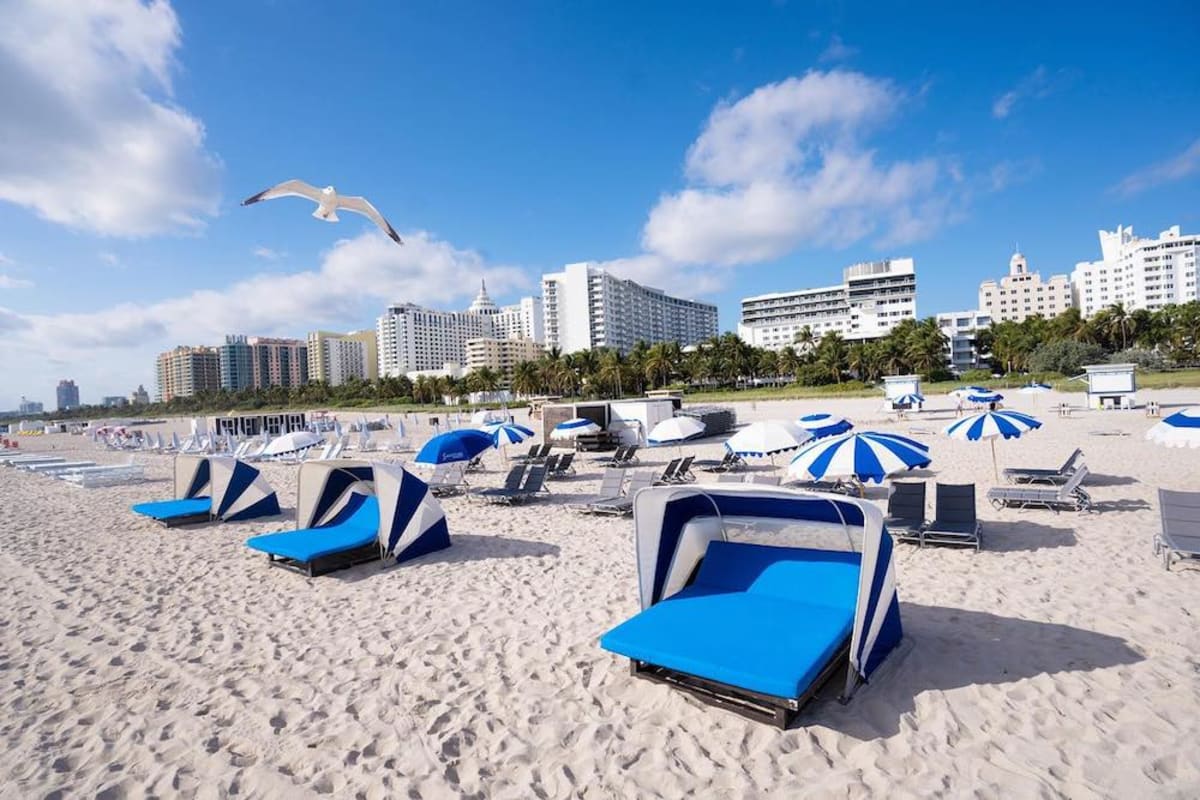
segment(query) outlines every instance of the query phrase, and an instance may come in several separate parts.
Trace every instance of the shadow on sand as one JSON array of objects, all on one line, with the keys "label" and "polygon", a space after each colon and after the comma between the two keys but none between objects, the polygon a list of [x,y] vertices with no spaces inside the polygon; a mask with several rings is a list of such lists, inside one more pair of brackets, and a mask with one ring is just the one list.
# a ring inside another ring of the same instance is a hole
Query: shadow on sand
[{"label": "shadow on sand", "polygon": [[822,693],[822,699],[797,720],[797,728],[818,723],[864,741],[899,734],[901,717],[914,711],[916,696],[928,691],[945,691],[980,685],[1003,685],[1045,674],[1092,671],[1140,662],[1145,657],[1120,638],[1066,625],[1025,620],[976,611],[901,603],[901,614],[906,637],[912,639],[913,647],[896,663],[884,663],[870,685],[862,687],[849,703],[843,707],[834,699],[841,688],[839,679],[831,682]]},{"label": "shadow on sand", "polygon": [[1023,521],[1007,521],[985,520],[983,524],[983,550],[993,552],[1033,551],[1041,549],[1067,547],[1073,546],[1078,542],[1073,529],[1066,527],[1058,527],[1035,522]]},{"label": "shadow on sand", "polygon": [[559,545],[495,535],[464,534],[451,532],[451,547],[399,564],[391,560],[369,562],[322,576],[350,583],[381,577],[381,573],[429,564],[444,563],[451,564],[494,559],[557,557],[560,552]]}]

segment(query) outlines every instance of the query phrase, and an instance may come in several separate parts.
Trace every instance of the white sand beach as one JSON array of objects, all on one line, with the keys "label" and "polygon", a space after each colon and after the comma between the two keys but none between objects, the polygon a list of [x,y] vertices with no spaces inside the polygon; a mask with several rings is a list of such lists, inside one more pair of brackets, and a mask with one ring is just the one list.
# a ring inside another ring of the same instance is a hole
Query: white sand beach
[{"label": "white sand beach", "polygon": [[[976,482],[985,535],[984,550],[896,545],[903,626],[913,648],[843,707],[831,687],[785,732],[697,703],[679,692],[630,676],[627,661],[599,649],[598,637],[638,610],[631,520],[581,517],[564,504],[596,490],[601,473],[583,456],[578,478],[554,483],[547,500],[508,509],[445,498],[453,547],[401,566],[366,564],[313,579],[275,568],[242,544],[249,535],[293,525],[297,466],[267,463],[262,468],[285,508],[282,518],[166,530],[128,511],[134,502],[171,497],[171,456],[138,454],[152,480],[138,485],[87,490],[0,466],[0,770],[0,797],[567,797],[1196,797],[1200,787],[1200,569],[1184,566],[1167,573],[1150,548],[1159,523],[1156,488],[1200,489],[1200,450],[1163,449],[1142,438],[1151,421],[1138,412],[1085,412],[1063,419],[1045,410],[1063,396],[1037,398],[1015,396],[1010,408],[1031,411],[1045,423],[1040,430],[996,446],[1000,466],[1058,466],[1077,445],[1085,452],[1097,514],[994,510],[982,498],[994,481],[989,444],[953,441],[939,432],[953,415],[951,399],[932,397],[925,412],[900,423],[880,412],[878,399],[735,403],[740,422],[828,410],[845,414],[861,429],[909,432],[932,446],[933,464],[920,475],[932,481]],[[22,438],[22,447],[116,463],[127,458],[76,435]],[[1195,391],[1142,392],[1165,408],[1197,402]],[[491,452],[476,485],[499,484],[504,472],[500,455]],[[720,439],[684,448],[705,458],[721,455]],[[645,453],[643,469],[659,468],[676,450]],[[867,496],[884,505],[887,490],[872,485]]]}]

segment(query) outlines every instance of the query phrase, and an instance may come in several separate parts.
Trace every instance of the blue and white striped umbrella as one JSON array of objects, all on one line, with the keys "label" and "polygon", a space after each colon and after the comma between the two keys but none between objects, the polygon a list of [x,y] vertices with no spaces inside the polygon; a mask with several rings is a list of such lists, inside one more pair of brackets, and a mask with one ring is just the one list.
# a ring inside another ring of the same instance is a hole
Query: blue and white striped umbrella
[{"label": "blue and white striped umbrella", "polygon": [[972,441],[987,440],[991,442],[995,476],[999,481],[995,450],[995,439],[1000,438],[1017,438],[1030,431],[1041,427],[1042,423],[1031,416],[1010,410],[990,411],[970,416],[952,423],[945,428],[944,432],[952,438]]},{"label": "blue and white striped umbrella", "polygon": [[1032,382],[1023,386],[1018,391],[1022,394],[1032,394],[1034,395],[1044,393],[1052,390],[1052,386],[1042,383]]},{"label": "blue and white striped umbrella", "polygon": [[931,458],[927,447],[912,439],[894,434],[869,432],[850,433],[808,445],[797,454],[789,466],[789,475],[804,480],[818,480],[826,478],[853,479],[863,482],[881,482],[891,474],[930,465]]},{"label": "blue and white striped umbrella", "polygon": [[997,392],[986,390],[984,391],[971,393],[966,396],[967,401],[976,404],[986,404],[996,402],[1003,400],[1003,395]]},{"label": "blue and white striped umbrella", "polygon": [[973,394],[985,393],[991,391],[985,387],[974,385],[961,387],[949,392],[949,395],[956,397],[964,397]]},{"label": "blue and white striped umbrella", "polygon": [[1147,440],[1171,447],[1200,447],[1200,406],[1183,409],[1166,417],[1149,429],[1146,434]]},{"label": "blue and white striped umbrella", "polygon": [[601,426],[591,420],[583,418],[572,418],[556,425],[551,431],[550,438],[558,440],[571,439],[581,435],[597,433],[602,430]]},{"label": "blue and white striped umbrella", "polygon": [[496,423],[491,425],[485,426],[484,431],[492,436],[492,447],[498,449],[511,444],[518,444],[534,436],[535,432],[528,428],[517,424]]},{"label": "blue and white striped umbrella", "polygon": [[894,398],[890,401],[895,405],[917,405],[925,402],[925,397],[918,393],[908,393]]},{"label": "blue and white striped umbrella", "polygon": [[842,434],[851,430],[855,426],[844,418],[826,413],[815,413],[799,417],[798,422],[799,426],[810,433],[814,439],[819,439]]}]

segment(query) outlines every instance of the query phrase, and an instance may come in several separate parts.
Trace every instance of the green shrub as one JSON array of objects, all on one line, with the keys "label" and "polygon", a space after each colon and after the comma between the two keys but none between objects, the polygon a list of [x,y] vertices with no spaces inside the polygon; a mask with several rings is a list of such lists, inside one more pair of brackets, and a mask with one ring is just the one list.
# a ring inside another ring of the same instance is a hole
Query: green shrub
[{"label": "green shrub", "polygon": [[959,379],[966,383],[980,383],[992,379],[992,374],[989,370],[981,369],[974,369],[963,372]]},{"label": "green shrub", "polygon": [[1029,370],[1037,372],[1051,371],[1069,375],[1079,374],[1084,365],[1103,363],[1106,357],[1102,348],[1094,344],[1065,339],[1059,339],[1040,344],[1029,357]]}]

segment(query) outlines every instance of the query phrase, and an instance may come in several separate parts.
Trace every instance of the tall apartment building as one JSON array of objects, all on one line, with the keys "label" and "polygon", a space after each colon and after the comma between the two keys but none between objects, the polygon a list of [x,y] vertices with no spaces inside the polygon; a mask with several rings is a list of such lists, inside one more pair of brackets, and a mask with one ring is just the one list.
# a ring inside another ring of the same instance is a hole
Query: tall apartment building
[{"label": "tall apartment building", "polygon": [[466,344],[466,368],[468,372],[486,367],[498,373],[501,380],[501,389],[510,389],[513,369],[519,362],[535,360],[542,356],[543,346],[529,339],[503,339],[481,338],[469,340]]},{"label": "tall apartment building", "polygon": [[139,384],[137,388],[130,394],[129,399],[131,404],[138,405],[147,405],[150,401],[149,393],[145,389],[143,385]]},{"label": "tall apartment building", "polygon": [[226,335],[224,344],[218,346],[219,369],[221,388],[227,391],[236,391],[254,387],[253,358],[253,351],[245,335]]},{"label": "tall apartment building", "polygon": [[988,280],[981,282],[979,290],[978,309],[997,322],[1009,321],[1020,322],[1032,316],[1054,317],[1073,306],[1070,279],[1065,275],[1053,275],[1044,283],[1039,273],[1029,271],[1026,257],[1017,251],[1011,258],[1009,274],[998,281]]},{"label": "tall apartment building", "polygon": [[175,397],[187,397],[200,393],[220,390],[220,379],[219,356],[216,348],[203,346],[180,346],[158,355],[156,362],[157,382],[157,399],[161,402],[168,402]]},{"label": "tall apartment building", "polygon": [[544,312],[541,297],[527,297],[521,299],[518,304],[502,307],[493,317],[493,336],[498,339],[527,340],[540,344],[545,341],[544,326]]},{"label": "tall apartment building", "polygon": [[252,337],[248,340],[252,350],[252,362],[253,386],[258,389],[273,386],[293,387],[304,385],[308,377],[308,358],[306,342],[298,339],[259,337]]},{"label": "tall apartment building", "polygon": [[18,409],[18,414],[25,415],[42,414],[44,411],[44,406],[42,402],[28,400],[22,396]]},{"label": "tall apartment building", "polygon": [[57,409],[61,411],[80,407],[80,402],[79,389],[73,380],[67,379],[63,379],[58,382],[56,389]]},{"label": "tall apartment building", "polygon": [[123,407],[129,404],[128,399],[122,395],[114,395],[112,396],[103,396],[101,403],[104,407],[114,408],[115,407]]},{"label": "tall apartment building", "polygon": [[1106,307],[1120,302],[1129,311],[1144,309],[1154,311],[1170,304],[1180,304],[1199,299],[1197,291],[1197,262],[1200,255],[1200,234],[1181,235],[1180,227],[1176,224],[1153,239],[1135,237],[1132,227],[1118,226],[1116,231],[1098,231],[1103,259],[1098,261],[1078,263],[1070,277],[1074,299],[1084,317],[1089,317]]},{"label": "tall apartment building", "polygon": [[938,313],[936,317],[942,333],[948,340],[945,348],[947,367],[953,371],[959,373],[973,369],[987,368],[990,363],[990,354],[979,347],[977,340],[978,333],[991,327],[992,319],[987,312],[980,310]]},{"label": "tall apartment building", "polygon": [[834,330],[847,340],[862,340],[884,337],[900,320],[916,318],[916,278],[913,258],[902,258],[856,264],[844,269],[842,283],[838,285],[748,297],[741,300],[741,320],[738,327],[738,335],[752,346],[778,350],[793,343],[798,332],[807,326],[817,339]]},{"label": "tall apartment building", "polygon": [[309,381],[320,381],[332,386],[340,385],[351,379],[374,380],[378,378],[377,334],[374,329],[343,334],[325,331],[309,332],[307,339]]},{"label": "tall apartment building", "polygon": [[594,264],[584,262],[566,265],[561,272],[542,275],[542,301],[546,347],[557,347],[568,353],[599,347],[610,347],[627,353],[639,339],[649,343],[670,342],[691,345],[717,334],[717,309],[715,305],[668,295],[661,290],[614,276]]}]

